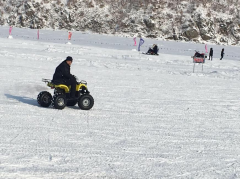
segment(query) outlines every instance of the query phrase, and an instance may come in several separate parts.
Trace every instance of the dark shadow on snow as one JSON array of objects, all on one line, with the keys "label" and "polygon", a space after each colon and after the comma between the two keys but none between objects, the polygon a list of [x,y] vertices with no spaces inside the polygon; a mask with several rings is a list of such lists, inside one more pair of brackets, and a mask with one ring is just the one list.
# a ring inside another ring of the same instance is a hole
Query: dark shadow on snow
[{"label": "dark shadow on snow", "polygon": [[65,106],[72,109],[75,109],[78,110],[76,109],[81,110],[78,106],[77,103],[75,106]]},{"label": "dark shadow on snow", "polygon": [[9,94],[5,94],[6,97],[10,99],[14,99],[20,102],[31,105],[35,106],[39,106],[36,99],[25,97],[20,96],[16,96]]}]

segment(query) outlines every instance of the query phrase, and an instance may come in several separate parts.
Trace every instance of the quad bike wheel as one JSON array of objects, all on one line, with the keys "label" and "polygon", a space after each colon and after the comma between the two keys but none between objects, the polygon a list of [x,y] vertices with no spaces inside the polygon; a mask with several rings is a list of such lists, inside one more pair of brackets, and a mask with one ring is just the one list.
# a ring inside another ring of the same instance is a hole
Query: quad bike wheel
[{"label": "quad bike wheel", "polygon": [[51,104],[52,99],[52,95],[48,92],[47,91],[44,91],[40,92],[37,98],[37,101],[40,106],[45,107],[49,107]]},{"label": "quad bike wheel", "polygon": [[92,108],[94,104],[94,100],[92,96],[88,94],[84,94],[86,95],[82,95],[79,100],[78,103],[79,108],[83,110],[90,110]]},{"label": "quad bike wheel", "polygon": [[53,96],[52,103],[53,107],[57,109],[64,109],[66,105],[66,99],[65,95],[61,94],[56,94]]}]

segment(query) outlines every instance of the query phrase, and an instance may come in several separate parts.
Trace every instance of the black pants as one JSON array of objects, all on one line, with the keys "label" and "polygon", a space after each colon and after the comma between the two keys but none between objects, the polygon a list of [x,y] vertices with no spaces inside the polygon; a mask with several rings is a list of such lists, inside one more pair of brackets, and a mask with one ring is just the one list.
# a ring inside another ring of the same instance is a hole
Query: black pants
[{"label": "black pants", "polygon": [[153,51],[150,47],[147,53],[150,53],[150,55]]},{"label": "black pants", "polygon": [[209,61],[211,59],[212,62],[212,57],[214,57],[210,55],[209,57]]},{"label": "black pants", "polygon": [[149,49],[147,53],[150,54],[157,54],[157,52],[150,48]]},{"label": "black pants", "polygon": [[75,77],[73,75],[70,79],[65,81],[64,84],[69,86],[70,84],[71,86],[70,97],[77,97],[75,96],[76,92],[76,86],[77,82]]}]

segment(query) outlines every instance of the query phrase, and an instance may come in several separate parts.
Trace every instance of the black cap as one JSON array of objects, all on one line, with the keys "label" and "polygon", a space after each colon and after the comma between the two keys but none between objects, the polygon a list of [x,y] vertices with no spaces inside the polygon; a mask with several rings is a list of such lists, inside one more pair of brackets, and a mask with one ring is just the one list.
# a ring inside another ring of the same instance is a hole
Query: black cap
[{"label": "black cap", "polygon": [[73,61],[72,57],[70,56],[69,55],[66,59],[66,61]]}]

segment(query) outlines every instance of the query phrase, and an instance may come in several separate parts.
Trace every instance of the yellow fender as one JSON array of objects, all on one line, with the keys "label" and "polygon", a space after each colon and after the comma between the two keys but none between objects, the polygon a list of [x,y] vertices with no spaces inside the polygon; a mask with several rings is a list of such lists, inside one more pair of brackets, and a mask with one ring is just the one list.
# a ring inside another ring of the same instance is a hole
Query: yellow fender
[{"label": "yellow fender", "polygon": [[81,83],[76,86],[76,91],[78,91],[84,87],[85,87],[86,91],[87,90],[87,86],[84,84]]},{"label": "yellow fender", "polygon": [[68,93],[69,93],[70,89],[71,88],[65,85],[61,84],[59,85],[55,85],[55,88],[59,88],[64,89],[65,92]]},{"label": "yellow fender", "polygon": [[[47,85],[52,88],[58,88],[65,89],[63,90],[67,93],[69,93],[71,88],[70,85],[68,88],[68,86],[63,84],[57,85],[54,84],[50,82],[49,81]],[[79,83],[81,84],[77,84],[76,87],[76,91],[78,91],[84,87],[85,87],[86,91],[87,90],[87,86],[85,84]]]}]

